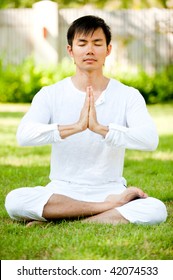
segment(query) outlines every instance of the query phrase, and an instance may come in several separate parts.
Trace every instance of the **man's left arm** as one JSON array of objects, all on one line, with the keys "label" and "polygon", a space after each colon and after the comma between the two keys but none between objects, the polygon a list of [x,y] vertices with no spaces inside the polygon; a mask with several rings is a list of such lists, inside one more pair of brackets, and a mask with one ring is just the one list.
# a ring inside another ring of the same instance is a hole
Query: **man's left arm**
[{"label": "man's left arm", "polygon": [[126,115],[127,126],[124,126],[113,123],[108,124],[108,126],[104,126],[98,123],[97,119],[96,112],[93,99],[90,103],[90,108],[89,127],[92,131],[101,135],[105,138],[105,142],[110,145],[118,147],[123,147],[128,149],[145,150],[151,151],[156,149],[158,145],[158,140],[159,142],[157,131],[154,123],[152,119],[147,110],[145,102],[143,98],[139,92],[135,90],[128,103]]}]

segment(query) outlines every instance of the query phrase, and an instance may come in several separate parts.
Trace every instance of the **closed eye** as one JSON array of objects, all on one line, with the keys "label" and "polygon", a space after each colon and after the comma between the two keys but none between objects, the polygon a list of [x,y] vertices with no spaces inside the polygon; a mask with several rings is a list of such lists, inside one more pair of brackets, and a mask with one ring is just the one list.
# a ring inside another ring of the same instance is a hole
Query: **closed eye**
[{"label": "closed eye", "polygon": [[85,46],[87,43],[87,41],[82,39],[79,39],[78,44],[78,46]]},{"label": "closed eye", "polygon": [[93,44],[96,46],[102,46],[102,44],[98,43]]},{"label": "closed eye", "polygon": [[102,46],[103,44],[103,40],[101,39],[98,39],[94,40],[94,45],[98,46]]},{"label": "closed eye", "polygon": [[[101,39],[95,39],[93,42],[94,45],[97,46],[102,46],[103,44],[103,40]],[[81,47],[86,45],[87,44],[87,40],[83,39],[79,39],[78,42],[78,46],[82,46]]]}]

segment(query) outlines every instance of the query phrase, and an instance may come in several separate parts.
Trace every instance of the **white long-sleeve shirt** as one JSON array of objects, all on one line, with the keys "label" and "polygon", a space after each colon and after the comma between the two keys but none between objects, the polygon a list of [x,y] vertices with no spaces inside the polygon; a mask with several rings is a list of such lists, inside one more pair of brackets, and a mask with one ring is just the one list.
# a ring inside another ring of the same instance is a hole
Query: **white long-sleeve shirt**
[{"label": "white long-sleeve shirt", "polygon": [[109,130],[105,138],[100,135],[93,132],[88,129],[80,133],[75,134],[64,139],[61,139],[58,129],[58,125],[67,125],[75,123],[79,120],[80,113],[84,103],[85,97],[85,92],[82,92],[75,88],[70,77],[69,77],[53,85],[42,88],[35,96],[29,110],[23,118],[18,128],[17,134],[17,138],[20,145],[25,146],[52,144],[51,163],[50,179],[80,184],[96,185],[114,182],[120,182],[125,183],[123,176],[123,170],[125,149],[150,150],[155,150],[158,144],[158,135],[154,124],[147,110],[145,102],[140,93],[135,89],[124,85],[114,79],[110,79],[108,86],[102,93],[95,103],[98,122],[103,125],[108,126]]}]

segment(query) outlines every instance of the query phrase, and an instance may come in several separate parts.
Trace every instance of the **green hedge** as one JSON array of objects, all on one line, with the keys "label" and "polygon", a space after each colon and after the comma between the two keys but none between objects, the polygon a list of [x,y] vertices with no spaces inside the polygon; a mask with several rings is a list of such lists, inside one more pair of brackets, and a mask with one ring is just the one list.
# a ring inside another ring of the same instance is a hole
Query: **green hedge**
[{"label": "green hedge", "polygon": [[[0,63],[0,102],[15,102],[13,103],[22,102],[31,102],[32,98],[41,87],[54,83],[68,76],[71,76],[74,72],[74,66],[69,60],[65,60],[55,68],[56,67],[52,67],[48,68],[35,66],[33,59],[29,59],[20,65],[16,66],[12,65],[8,65],[4,66],[1,60]],[[110,75],[115,78],[116,78],[126,84],[134,87],[138,89],[144,97],[147,103],[148,104],[168,102],[173,100],[173,84],[172,80],[173,74],[173,65],[171,65],[166,67],[161,71],[154,74],[150,75],[140,69],[137,74],[133,74],[129,71],[128,73],[121,72],[116,75]]]},{"label": "green hedge", "polygon": [[143,71],[144,70],[139,70],[137,74],[127,73],[123,73],[125,74],[120,73],[117,78],[122,82],[128,85],[136,88],[140,91],[144,98],[147,104],[164,103],[168,102],[173,101],[173,65],[170,65],[157,72],[153,74],[149,74]]},{"label": "green hedge", "polygon": [[1,60],[0,63],[0,102],[4,103],[7,102],[20,103],[18,102],[24,103],[31,102],[34,96],[43,86],[52,84],[64,78],[73,74],[74,70],[73,65],[69,66],[69,61],[65,60],[60,66],[60,64],[56,67],[36,66],[33,59],[28,59],[20,65],[16,66],[17,65],[8,65],[4,66]]}]

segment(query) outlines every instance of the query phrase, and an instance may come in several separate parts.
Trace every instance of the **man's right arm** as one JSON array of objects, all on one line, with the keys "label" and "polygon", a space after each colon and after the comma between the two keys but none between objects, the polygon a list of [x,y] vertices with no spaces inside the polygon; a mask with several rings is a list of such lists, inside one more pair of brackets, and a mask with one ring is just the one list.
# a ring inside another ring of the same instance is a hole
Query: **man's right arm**
[{"label": "man's right arm", "polygon": [[50,114],[51,114],[49,106],[47,106],[47,102],[46,95],[42,90],[35,96],[31,105],[30,109],[22,119],[17,131],[17,139],[18,143],[22,146],[37,146],[55,143],[56,141],[61,141],[65,138],[77,133],[81,132],[87,129],[88,125],[89,101],[89,94],[87,93],[83,107],[81,111],[79,119],[76,123],[67,125],[63,125],[55,123],[49,123],[50,119]]},{"label": "man's right arm", "polygon": [[34,97],[32,103],[28,111],[24,116],[21,121],[18,127],[16,136],[18,141],[19,145],[24,146],[38,146],[42,145],[51,144],[61,140],[57,127],[57,123],[50,123],[51,115],[49,103],[49,96],[45,88],[42,88]]},{"label": "man's right arm", "polygon": [[83,131],[78,124],[79,123],[74,123],[76,124],[66,125],[58,125],[57,128],[59,132],[61,139],[67,138],[68,137],[72,135]]},{"label": "man's right arm", "polygon": [[82,109],[80,115],[78,122],[75,123],[70,125],[58,125],[58,130],[61,138],[63,139],[74,134],[81,132],[87,129],[88,125],[89,111],[89,94],[87,91],[85,101]]}]

